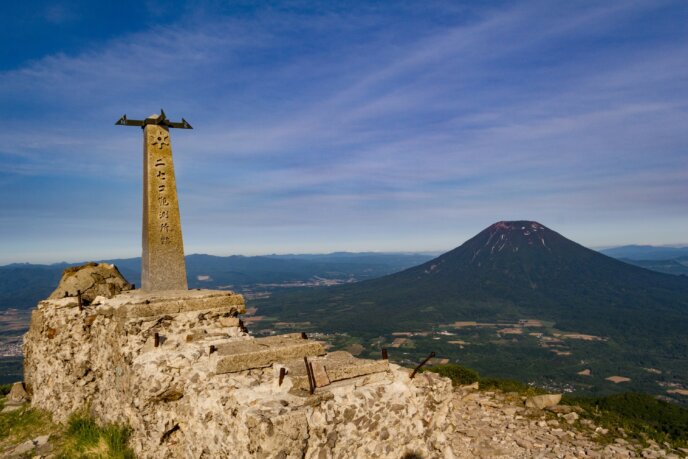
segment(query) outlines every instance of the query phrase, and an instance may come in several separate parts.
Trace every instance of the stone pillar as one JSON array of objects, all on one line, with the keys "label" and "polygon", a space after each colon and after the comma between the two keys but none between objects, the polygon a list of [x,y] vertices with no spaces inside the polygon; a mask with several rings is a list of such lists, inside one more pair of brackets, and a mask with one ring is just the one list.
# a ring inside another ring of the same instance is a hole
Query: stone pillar
[{"label": "stone pillar", "polygon": [[142,264],[142,290],[149,291],[172,290],[188,290],[180,218],[175,177],[169,133],[169,128],[162,126],[150,124],[144,127],[143,199]]}]

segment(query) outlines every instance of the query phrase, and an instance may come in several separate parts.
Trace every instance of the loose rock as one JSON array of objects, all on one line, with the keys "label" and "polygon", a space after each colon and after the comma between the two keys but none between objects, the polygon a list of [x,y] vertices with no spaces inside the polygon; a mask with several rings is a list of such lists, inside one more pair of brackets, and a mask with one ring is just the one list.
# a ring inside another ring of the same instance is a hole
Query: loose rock
[{"label": "loose rock", "polygon": [[56,299],[68,297],[76,297],[80,290],[83,303],[90,304],[96,297],[101,296],[105,298],[110,298],[124,291],[132,290],[133,286],[125,279],[114,265],[103,263],[89,263],[79,266],[65,269],[57,289],[50,295],[49,299]]},{"label": "loose rock", "polygon": [[525,402],[525,406],[528,408],[545,409],[543,408],[551,407],[558,404],[561,400],[562,394],[548,394],[542,395],[532,396],[528,397]]},{"label": "loose rock", "polygon": [[23,382],[15,382],[12,386],[10,391],[6,397],[6,400],[10,402],[19,404],[28,401],[29,397],[25,389]]}]

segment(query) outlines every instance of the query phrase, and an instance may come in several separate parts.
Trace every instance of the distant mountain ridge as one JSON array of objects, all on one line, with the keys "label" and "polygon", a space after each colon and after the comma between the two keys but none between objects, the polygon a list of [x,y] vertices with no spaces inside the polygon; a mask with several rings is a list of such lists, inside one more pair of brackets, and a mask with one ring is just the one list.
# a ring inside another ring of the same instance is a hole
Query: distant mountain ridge
[{"label": "distant mountain ridge", "polygon": [[688,247],[673,247],[642,245],[627,245],[600,250],[600,252],[608,256],[619,259],[638,260],[668,260],[680,258],[688,258]]},{"label": "distant mountain ridge", "polygon": [[[340,253],[335,254],[248,256],[233,255],[225,257],[200,254],[187,255],[186,259],[188,279],[190,288],[214,288],[231,286],[236,289],[247,285],[292,282],[305,282],[318,278],[335,279],[340,281],[369,279],[401,270],[428,260],[433,256],[420,254],[382,253]],[[56,287],[64,269],[81,263],[63,263],[40,265],[21,263],[0,266],[0,309],[11,307],[18,308],[29,308],[48,296]],[[131,283],[140,284],[140,258],[102,260],[114,264]]]},{"label": "distant mountain ridge", "polygon": [[[684,332],[688,327],[688,278],[663,274],[633,266],[584,247],[533,221],[501,221],[490,226],[460,246],[428,262],[397,273],[360,283],[307,292],[284,292],[262,306],[267,315],[273,310],[283,319],[303,320],[306,315],[314,323],[329,330],[343,331],[351,328],[371,332],[427,328],[433,325],[460,320],[512,320],[529,317],[556,322],[557,328],[614,337],[639,344],[661,339],[666,348],[688,350]],[[328,312],[322,316],[312,313],[325,307]],[[361,320],[361,312],[365,310],[365,320]]]},{"label": "distant mountain ridge", "polygon": [[601,253],[618,259],[627,263],[655,271],[675,275],[684,275],[688,276],[688,247],[672,247],[641,245],[629,245],[602,250]]}]

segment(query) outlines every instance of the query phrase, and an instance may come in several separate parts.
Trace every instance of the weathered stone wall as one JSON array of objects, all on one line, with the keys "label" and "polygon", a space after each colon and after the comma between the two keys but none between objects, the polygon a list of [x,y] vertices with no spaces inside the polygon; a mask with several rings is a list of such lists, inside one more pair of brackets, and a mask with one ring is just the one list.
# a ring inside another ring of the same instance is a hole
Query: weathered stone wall
[{"label": "weathered stone wall", "polygon": [[[133,290],[110,298],[96,298],[91,306],[80,309],[74,297],[42,301],[33,315],[30,329],[25,338],[25,378],[34,406],[49,410],[57,420],[66,420],[72,412],[87,407],[100,421],[125,423],[133,428],[132,446],[141,457],[211,458],[216,457],[279,457],[283,458],[380,457],[398,458],[413,451],[428,457],[453,457],[451,446],[445,440],[455,429],[451,416],[452,390],[449,380],[433,374],[422,374],[411,380],[406,369],[373,361],[360,361],[369,374],[352,367],[358,364],[351,356],[312,357],[323,365],[340,365],[337,373],[341,379],[310,393],[304,389],[303,362],[291,355],[300,349],[320,355],[309,340],[302,345],[290,337],[270,341],[281,347],[274,354],[293,358],[283,363],[257,364],[258,368],[232,372],[218,372],[244,341],[251,350],[261,341],[248,336],[239,325],[237,314],[244,312],[243,298],[226,292],[192,291],[145,294]],[[279,369],[289,369],[283,383],[279,385]]]}]

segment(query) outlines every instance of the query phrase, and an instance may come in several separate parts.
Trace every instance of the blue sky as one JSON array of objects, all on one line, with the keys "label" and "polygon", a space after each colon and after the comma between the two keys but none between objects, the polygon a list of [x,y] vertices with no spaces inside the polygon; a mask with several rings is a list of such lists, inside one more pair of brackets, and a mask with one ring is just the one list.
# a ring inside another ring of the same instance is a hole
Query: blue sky
[{"label": "blue sky", "polygon": [[140,254],[141,178],[141,131],[113,125],[122,114],[139,119],[164,108],[171,119],[186,118],[196,129],[171,131],[186,252],[222,255],[336,251],[439,251],[453,248],[496,220],[534,219],[589,247],[634,243],[688,244],[688,2],[654,0],[613,2],[267,2],[258,6],[251,2],[5,2],[0,23],[0,263],[74,261]]}]

